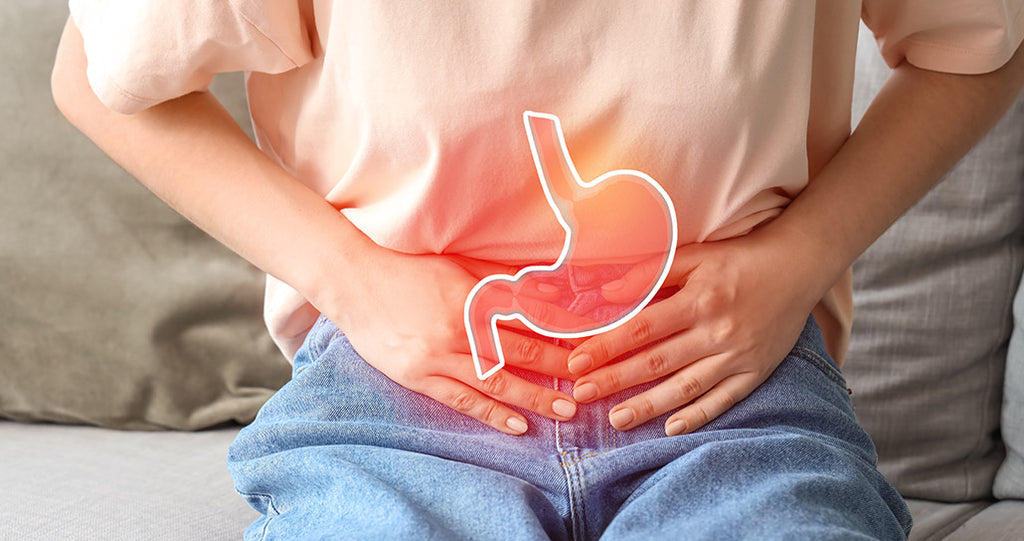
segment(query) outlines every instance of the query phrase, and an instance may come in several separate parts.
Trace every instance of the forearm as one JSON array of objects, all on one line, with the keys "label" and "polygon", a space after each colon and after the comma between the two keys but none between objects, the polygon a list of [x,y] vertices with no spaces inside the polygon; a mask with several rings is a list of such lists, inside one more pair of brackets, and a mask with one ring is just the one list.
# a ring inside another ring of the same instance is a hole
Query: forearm
[{"label": "forearm", "polygon": [[308,296],[323,293],[315,289],[326,287],[320,275],[368,264],[364,261],[375,246],[326,200],[287,174],[283,169],[264,155],[246,136],[211,93],[194,93],[153,107],[131,116],[109,111],[90,90],[85,74],[86,63],[80,34],[69,19],[59,47],[52,82],[55,100],[66,117],[123,167],[177,211],[261,269],[285,281]]},{"label": "forearm", "polygon": [[962,76],[930,72],[905,64],[896,68],[852,135],[839,151],[777,220],[765,227],[783,234],[808,250],[820,271],[811,294],[822,295],[848,266],[903,213],[930,189],[998,120],[1019,94],[1024,83],[1024,54],[1019,51],[1002,69],[984,75]]}]

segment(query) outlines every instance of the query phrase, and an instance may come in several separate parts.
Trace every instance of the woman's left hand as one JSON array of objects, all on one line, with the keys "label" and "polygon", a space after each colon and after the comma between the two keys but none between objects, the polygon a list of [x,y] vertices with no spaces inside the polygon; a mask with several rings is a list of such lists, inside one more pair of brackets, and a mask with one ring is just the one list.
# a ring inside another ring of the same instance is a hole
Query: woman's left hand
[{"label": "woman's left hand", "polygon": [[[820,276],[819,263],[799,250],[800,234],[784,236],[767,226],[748,235],[722,241],[685,246],[678,249],[664,287],[678,286],[679,290],[666,299],[650,305],[622,326],[583,341],[569,357],[569,371],[578,377],[572,395],[583,404],[667,375],[665,380],[613,407],[608,417],[617,430],[627,430],[667,412],[677,410],[664,425],[668,436],[694,431],[731,408],[767,379],[794,346],[812,309],[831,284],[827,277]],[[628,302],[634,293],[627,278],[604,287],[603,294],[610,302]]]}]

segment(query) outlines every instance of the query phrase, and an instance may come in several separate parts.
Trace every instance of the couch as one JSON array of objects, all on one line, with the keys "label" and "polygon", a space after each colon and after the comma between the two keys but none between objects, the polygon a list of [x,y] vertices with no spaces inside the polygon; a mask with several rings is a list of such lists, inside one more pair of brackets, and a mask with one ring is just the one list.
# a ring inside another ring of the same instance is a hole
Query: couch
[{"label": "couch", "polygon": [[[261,327],[261,274],[190,225],[137,184],[62,119],[49,98],[49,68],[67,9],[59,0],[6,0],[0,4],[0,64],[9,67],[0,82],[0,154],[5,165],[0,181],[0,390],[0,540],[85,539],[237,539],[256,514],[234,493],[224,465],[226,449],[239,429],[290,373]],[[1024,99],[947,178],[876,243],[855,265],[855,327],[845,371],[859,417],[878,445],[880,468],[907,498],[916,522],[912,539],[1024,539],[1024,291],[1019,287],[1024,256]],[[888,73],[868,36],[862,36],[855,93],[855,115],[859,115]],[[214,89],[243,126],[247,127],[240,75],[218,77]]]}]

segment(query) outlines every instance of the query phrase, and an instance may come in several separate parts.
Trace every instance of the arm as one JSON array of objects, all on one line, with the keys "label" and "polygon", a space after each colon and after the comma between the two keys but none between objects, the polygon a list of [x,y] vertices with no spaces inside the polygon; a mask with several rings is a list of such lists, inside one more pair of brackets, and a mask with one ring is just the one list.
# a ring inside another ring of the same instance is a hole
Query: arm
[{"label": "arm", "polygon": [[[359,232],[328,202],[285,173],[249,140],[211,93],[194,93],[153,107],[135,115],[122,115],[111,111],[98,101],[88,84],[82,38],[70,19],[61,38],[51,82],[54,99],[60,111],[101,149],[178,212],[261,269],[310,294],[330,284],[321,272],[331,267],[347,276],[371,262],[372,242]],[[347,246],[344,254],[322,249],[326,246]],[[303,271],[300,260],[319,272]]]},{"label": "arm", "polygon": [[899,217],[937,183],[940,178],[988,132],[1016,99],[1024,86],[1024,47],[1020,47],[1007,64],[995,72],[981,75],[953,75],[922,70],[906,63],[897,67],[851,136],[832,160],[778,219],[769,226],[791,236],[811,253],[817,253],[827,265],[817,289],[823,293],[845,269]]},{"label": "arm", "polygon": [[[582,403],[667,375],[667,381],[616,406],[609,417],[616,429],[628,429],[668,411],[679,410],[665,423],[668,435],[693,431],[724,412],[763,382],[792,348],[810,311],[855,259],[922,195],[997,122],[1024,87],[1024,53],[1020,48],[1010,61],[997,71],[982,75],[963,76],[929,72],[905,63],[897,67],[848,141],[779,217],[745,237],[683,248],[678,252],[668,282],[682,287],[673,297],[647,308],[625,326],[582,343],[570,357],[570,371],[580,375],[573,394]],[[619,355],[667,336],[667,340],[613,364],[607,364]]]},{"label": "arm", "polygon": [[[177,211],[261,269],[292,285],[341,328],[366,360],[401,385],[431,397],[509,434],[525,432],[525,417],[504,405],[512,403],[562,421],[572,416],[576,408],[569,397],[504,373],[483,383],[475,375],[462,322],[463,302],[477,277],[449,259],[439,256],[409,256],[381,248],[352,225],[337,209],[265,156],[246,136],[211,93],[194,93],[160,104],[133,115],[122,115],[105,108],[88,85],[82,37],[70,19],[62,36],[52,77],[53,96],[63,114],[110,156]],[[510,332],[501,338],[516,355],[510,355],[509,364],[564,374],[566,350]],[[430,287],[437,283],[454,284],[452,288]],[[412,302],[424,310],[405,310]],[[557,401],[563,401],[557,414],[554,410]],[[388,332],[392,340],[380,340]]]}]

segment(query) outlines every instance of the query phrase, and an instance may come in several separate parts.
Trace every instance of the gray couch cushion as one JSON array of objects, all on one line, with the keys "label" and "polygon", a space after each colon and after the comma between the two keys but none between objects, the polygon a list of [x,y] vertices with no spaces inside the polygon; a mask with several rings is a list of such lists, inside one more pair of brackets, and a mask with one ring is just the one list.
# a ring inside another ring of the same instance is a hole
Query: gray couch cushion
[{"label": "gray couch cushion", "polygon": [[1024,499],[1024,276],[1020,283],[1014,304],[1015,327],[1011,337],[1005,375],[1004,397],[1001,429],[1007,452],[1006,457],[996,476],[994,487],[995,497]]},{"label": "gray couch cushion", "polygon": [[0,538],[23,541],[78,540],[143,540],[208,541],[241,539],[244,528],[259,516],[235,492],[225,465],[226,450],[237,432],[237,428],[195,432],[128,432],[78,426],[20,424],[0,421],[0,518]]},{"label": "gray couch cushion", "polygon": [[[0,83],[0,160],[4,165],[0,178],[0,215],[4,221],[0,235],[0,418],[98,424],[111,427],[196,429],[226,422],[250,420],[268,396],[289,377],[288,367],[267,336],[261,318],[262,274],[186,222],[130,177],[61,117],[50,98],[49,75],[56,46],[68,11],[61,1],[5,0],[0,3],[0,63],[6,68]],[[222,80],[233,111],[244,119],[246,109],[240,76]]]},{"label": "gray couch cushion", "polygon": [[[855,264],[854,328],[848,360],[844,369],[853,392],[858,416],[877,444],[881,470],[905,496],[944,501],[962,501],[990,496],[993,478],[1003,456],[999,427],[1003,370],[1011,325],[1010,307],[1024,261],[1024,228],[1024,101],[1019,101],[997,127],[925,198],[892,227]],[[862,40],[859,57],[855,101],[861,111],[889,73],[870,41]]]},{"label": "gray couch cushion", "polygon": [[986,509],[993,502],[986,500],[980,500],[958,503],[945,503],[926,500],[908,499],[907,503],[913,518],[913,527],[908,541],[930,541],[943,539],[970,519]]},{"label": "gray couch cushion", "polygon": [[972,517],[945,539],[949,541],[1020,541],[1024,536],[1024,501],[1001,501],[985,509]]}]

